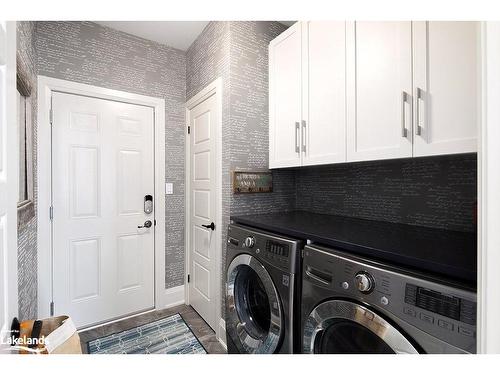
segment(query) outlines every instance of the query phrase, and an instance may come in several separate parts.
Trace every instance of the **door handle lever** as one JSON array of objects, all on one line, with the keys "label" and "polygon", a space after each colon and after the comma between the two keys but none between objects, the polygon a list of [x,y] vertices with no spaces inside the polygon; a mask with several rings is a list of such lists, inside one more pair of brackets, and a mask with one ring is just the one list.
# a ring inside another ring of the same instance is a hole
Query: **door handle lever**
[{"label": "door handle lever", "polygon": [[215,229],[215,225],[212,221],[210,225],[206,225],[202,224],[202,226],[208,229],[211,229],[213,232]]},{"label": "door handle lever", "polygon": [[150,220],[146,220],[148,221],[145,221],[143,225],[139,225],[138,228],[150,228],[152,225],[152,221]]}]

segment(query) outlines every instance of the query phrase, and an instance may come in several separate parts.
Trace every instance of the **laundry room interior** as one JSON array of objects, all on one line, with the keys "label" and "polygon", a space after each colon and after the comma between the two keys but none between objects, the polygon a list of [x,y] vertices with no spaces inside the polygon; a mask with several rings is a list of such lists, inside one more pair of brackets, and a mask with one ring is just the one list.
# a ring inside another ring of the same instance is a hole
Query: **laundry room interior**
[{"label": "laundry room interior", "polygon": [[1,108],[16,108],[4,115],[1,163],[16,181],[2,185],[10,199],[1,200],[0,220],[2,285],[1,303],[2,348],[13,353],[124,354],[461,354],[500,353],[499,297],[497,232],[499,172],[495,170],[498,109],[499,90],[490,77],[498,77],[500,23],[471,20],[346,20],[131,21],[7,21],[1,27]]}]

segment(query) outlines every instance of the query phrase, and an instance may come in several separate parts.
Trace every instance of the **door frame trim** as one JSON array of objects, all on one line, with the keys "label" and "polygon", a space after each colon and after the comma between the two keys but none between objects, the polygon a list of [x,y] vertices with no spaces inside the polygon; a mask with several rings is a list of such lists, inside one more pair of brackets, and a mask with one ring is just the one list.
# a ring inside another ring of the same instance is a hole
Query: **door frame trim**
[{"label": "door frame trim", "polygon": [[500,196],[498,192],[500,187],[500,174],[496,163],[500,156],[500,150],[497,145],[500,140],[500,132],[498,128],[498,122],[500,118],[500,111],[497,104],[500,97],[500,88],[498,84],[500,53],[499,43],[500,39],[500,21],[481,21],[481,93],[482,97],[481,118],[479,129],[478,147],[478,245],[477,326],[477,354],[500,353],[500,324],[498,317],[500,310],[500,299],[497,292],[500,287],[500,281],[497,276],[500,269],[500,236],[498,230],[500,219]]},{"label": "door frame trim", "polygon": [[147,96],[59,79],[43,76],[38,76],[38,127],[37,156],[38,200],[37,204],[38,212],[37,217],[38,265],[37,269],[38,285],[38,317],[50,317],[50,303],[53,299],[53,287],[52,227],[49,215],[52,189],[51,182],[51,136],[50,113],[52,92],[60,92],[91,97],[150,107],[154,109],[154,134],[155,150],[154,155],[155,197],[156,201],[155,220],[156,218],[154,249],[154,287],[155,309],[164,308],[167,295],[165,285],[165,193],[165,99]]},{"label": "door frame trim", "polygon": [[[190,271],[190,256],[189,252],[190,246],[189,232],[186,228],[190,228],[190,219],[189,214],[191,205],[190,190],[190,136],[187,132],[187,128],[190,123],[190,111],[196,106],[213,95],[216,95],[218,120],[215,127],[216,163],[216,174],[215,178],[216,192],[216,211],[215,218],[217,225],[217,229],[215,230],[216,252],[214,257],[216,286],[215,294],[216,326],[219,324],[221,317],[221,308],[222,256],[222,231],[225,229],[221,227],[222,223],[222,78],[220,77],[210,83],[186,102],[185,168],[185,250],[185,304],[190,306],[189,297],[189,285],[187,281],[187,276]],[[214,327],[216,334],[217,340],[225,340],[219,327]]]},{"label": "door frame trim", "polygon": [[[3,161],[3,169],[0,173],[0,178],[5,179],[6,193],[6,198],[0,197],[3,206],[5,204],[6,211],[2,212],[6,215],[4,217],[0,211],[0,224],[3,224],[3,246],[0,256],[4,257],[0,265],[2,282],[0,286],[4,290],[0,294],[0,307],[3,311],[0,315],[0,349],[8,349],[7,339],[10,334],[8,332],[13,318],[19,316],[18,289],[18,241],[17,218],[18,176],[19,175],[17,122],[16,79],[16,59],[17,21],[5,21],[5,28],[0,25],[0,67],[3,71],[4,77],[2,84],[5,91],[0,96],[2,110],[0,121],[0,131],[5,130],[0,141],[6,146]],[[7,146],[7,142],[14,142],[14,145]],[[0,146],[0,152],[4,152],[4,148]],[[1,365],[2,369],[6,366]]]}]

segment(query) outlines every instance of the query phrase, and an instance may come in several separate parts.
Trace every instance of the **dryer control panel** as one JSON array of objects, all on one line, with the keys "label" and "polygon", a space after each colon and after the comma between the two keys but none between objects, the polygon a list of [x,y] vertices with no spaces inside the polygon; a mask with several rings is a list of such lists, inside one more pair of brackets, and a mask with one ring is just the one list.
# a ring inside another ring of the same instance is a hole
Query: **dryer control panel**
[{"label": "dryer control panel", "polygon": [[437,281],[393,266],[384,265],[332,249],[314,245],[304,248],[303,270],[304,284],[309,283],[319,294],[328,298],[345,298],[362,302],[393,318],[395,317],[438,339],[471,353],[476,352],[476,294],[472,291],[454,286],[450,283]]}]

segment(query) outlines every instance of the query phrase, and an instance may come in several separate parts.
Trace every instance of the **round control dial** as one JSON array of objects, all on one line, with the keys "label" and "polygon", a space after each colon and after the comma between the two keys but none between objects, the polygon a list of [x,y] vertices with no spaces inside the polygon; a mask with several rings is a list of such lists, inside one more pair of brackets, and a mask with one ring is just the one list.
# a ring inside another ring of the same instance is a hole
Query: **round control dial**
[{"label": "round control dial", "polygon": [[246,236],[244,243],[247,248],[252,248],[255,244],[255,239],[253,237],[249,236],[247,238]]},{"label": "round control dial", "polygon": [[374,288],[375,284],[373,277],[368,273],[363,271],[356,273],[355,278],[356,286],[359,291],[363,293],[368,294],[372,292]]}]

